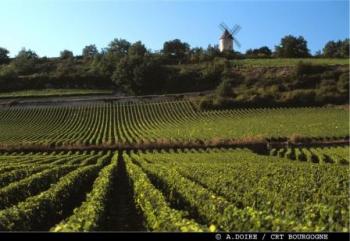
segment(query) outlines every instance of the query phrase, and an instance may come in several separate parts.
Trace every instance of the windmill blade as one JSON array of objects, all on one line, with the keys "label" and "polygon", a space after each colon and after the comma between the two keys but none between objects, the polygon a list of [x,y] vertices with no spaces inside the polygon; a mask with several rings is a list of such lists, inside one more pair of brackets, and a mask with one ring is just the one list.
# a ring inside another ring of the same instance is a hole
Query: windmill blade
[{"label": "windmill blade", "polygon": [[221,23],[220,23],[219,27],[220,27],[222,31],[229,30],[228,26],[223,22]]},{"label": "windmill blade", "polygon": [[224,28],[223,24],[220,24],[218,25],[221,30],[224,31],[225,31],[225,26]]},{"label": "windmill blade", "polygon": [[235,38],[233,40],[238,47],[240,48],[241,46],[240,42]]},{"label": "windmill blade", "polygon": [[241,26],[236,24],[237,25],[233,25],[235,26],[231,29],[230,33],[233,35],[237,34],[241,29]]}]

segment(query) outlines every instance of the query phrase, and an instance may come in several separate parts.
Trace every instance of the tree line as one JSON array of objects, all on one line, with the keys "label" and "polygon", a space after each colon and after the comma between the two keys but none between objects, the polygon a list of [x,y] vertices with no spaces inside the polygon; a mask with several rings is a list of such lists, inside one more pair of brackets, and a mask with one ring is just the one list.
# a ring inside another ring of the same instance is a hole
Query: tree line
[{"label": "tree line", "polygon": [[[255,49],[248,49],[245,54],[232,51],[220,52],[217,45],[205,48],[191,48],[189,44],[178,39],[166,41],[160,51],[151,51],[140,41],[132,43],[124,39],[115,39],[109,43],[107,47],[100,50],[93,44],[84,47],[81,54],[76,56],[69,50],[62,50],[58,58],[39,57],[35,52],[24,48],[13,58],[9,58],[9,50],[0,47],[0,90],[4,91],[24,89],[63,88],[112,88],[122,93],[139,95],[140,94],[170,93],[188,91],[198,91],[212,89],[219,85],[228,68],[227,60],[247,58],[297,58],[312,57],[349,58],[349,39],[327,42],[322,51],[312,56],[307,46],[307,41],[301,36],[297,37],[289,35],[282,38],[280,42],[273,51],[265,46]],[[190,64],[197,64],[196,68]]]}]

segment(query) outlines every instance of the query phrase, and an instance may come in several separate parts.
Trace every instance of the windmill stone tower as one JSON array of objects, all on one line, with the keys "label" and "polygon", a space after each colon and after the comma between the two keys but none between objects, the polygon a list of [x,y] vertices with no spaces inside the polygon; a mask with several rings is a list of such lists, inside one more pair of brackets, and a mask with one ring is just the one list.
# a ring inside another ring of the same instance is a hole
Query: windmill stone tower
[{"label": "windmill stone tower", "polygon": [[226,30],[225,30],[220,38],[219,44],[219,48],[220,52],[227,51],[232,51],[233,49],[233,36]]},{"label": "windmill stone tower", "polygon": [[231,30],[228,28],[226,24],[222,23],[218,26],[223,30],[223,33],[220,38],[219,43],[219,48],[220,52],[227,51],[233,51],[233,41],[239,48],[240,46],[240,44],[236,38],[233,36],[239,32],[241,28],[239,25],[235,25]]}]

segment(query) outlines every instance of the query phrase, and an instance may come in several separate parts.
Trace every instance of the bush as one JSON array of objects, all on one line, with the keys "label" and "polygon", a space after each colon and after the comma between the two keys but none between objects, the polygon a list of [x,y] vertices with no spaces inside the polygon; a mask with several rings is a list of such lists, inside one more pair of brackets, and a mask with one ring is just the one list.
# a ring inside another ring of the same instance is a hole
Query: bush
[{"label": "bush", "polygon": [[225,63],[217,59],[217,60],[208,64],[206,64],[205,68],[200,72],[202,72],[203,80],[204,81],[208,84],[208,87],[214,88],[219,84],[222,79],[222,74],[224,70],[224,67]]},{"label": "bush", "polygon": [[270,58],[272,54],[272,51],[266,46],[264,46],[258,49],[248,49],[246,52],[245,57],[250,58]]},{"label": "bush", "polygon": [[16,89],[17,85],[16,80],[18,76],[17,77],[17,73],[15,70],[12,65],[5,65],[1,67],[0,68],[0,90],[5,91]]},{"label": "bush", "polygon": [[201,99],[199,103],[199,109],[202,110],[208,110],[213,108],[213,97],[209,96],[208,96],[201,98]]},{"label": "bush", "polygon": [[344,93],[341,93],[338,91],[336,86],[327,86],[329,87],[324,87],[317,90],[316,89],[316,93],[315,102],[318,104],[343,104],[347,102],[349,98],[348,92]]},{"label": "bush", "polygon": [[309,106],[314,104],[315,102],[315,98],[316,94],[314,90],[296,90],[292,91],[286,92],[282,94],[281,99],[282,102],[294,105]]},{"label": "bush", "polygon": [[216,91],[216,95],[220,97],[232,97],[233,93],[232,88],[232,86],[229,80],[225,79],[227,80],[223,80],[217,88]]},{"label": "bush", "polygon": [[344,72],[346,73],[342,73],[339,77],[338,81],[337,82],[337,86],[338,90],[342,93],[348,93],[349,91],[349,72]]}]

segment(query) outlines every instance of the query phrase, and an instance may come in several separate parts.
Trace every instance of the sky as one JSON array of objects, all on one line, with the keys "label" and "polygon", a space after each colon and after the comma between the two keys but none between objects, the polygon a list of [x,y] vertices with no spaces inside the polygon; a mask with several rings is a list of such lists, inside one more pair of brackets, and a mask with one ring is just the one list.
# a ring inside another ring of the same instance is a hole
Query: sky
[{"label": "sky", "polygon": [[285,35],[303,36],[308,41],[308,46],[312,53],[321,49],[330,40],[337,40],[349,37],[349,1],[337,0],[310,0],[306,1],[296,0],[248,0],[244,1],[230,0],[223,1],[213,0],[176,0],[159,1],[151,0],[108,0],[0,0],[0,46],[10,50],[10,56],[14,57],[23,47],[33,50],[40,56],[56,57],[64,49],[72,50],[75,55],[80,55],[84,46],[94,43],[99,49],[107,47],[109,42],[116,38],[123,38],[131,42],[140,40],[150,49],[155,51],[161,49],[165,41],[177,38],[188,43],[193,47],[206,47],[210,44],[218,44],[221,31],[218,26],[221,22],[225,22],[230,27],[237,23],[243,28],[236,36],[242,47],[236,50],[244,53],[247,49],[267,46],[273,49]]}]

